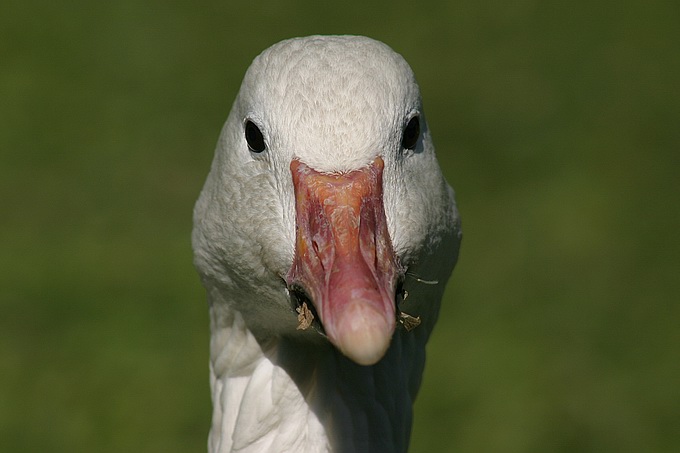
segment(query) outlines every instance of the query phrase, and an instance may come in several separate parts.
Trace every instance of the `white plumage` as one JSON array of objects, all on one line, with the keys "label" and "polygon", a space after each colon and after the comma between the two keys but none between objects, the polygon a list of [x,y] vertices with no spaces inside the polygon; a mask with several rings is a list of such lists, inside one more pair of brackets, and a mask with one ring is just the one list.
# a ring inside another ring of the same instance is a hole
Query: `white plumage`
[{"label": "white plumage", "polygon": [[[193,239],[195,263],[207,291],[211,318],[210,370],[214,413],[209,439],[209,452],[398,452],[407,451],[414,403],[425,361],[425,345],[436,320],[444,285],[456,261],[461,235],[453,193],[441,174],[423,112],[418,85],[407,63],[386,45],[362,36],[314,36],[283,41],[262,52],[249,68],[219,140],[209,175],[195,208]],[[410,332],[396,321],[402,312],[421,319],[421,324]],[[314,316],[314,328],[301,330],[297,310]],[[412,276],[439,282],[426,285]]]}]

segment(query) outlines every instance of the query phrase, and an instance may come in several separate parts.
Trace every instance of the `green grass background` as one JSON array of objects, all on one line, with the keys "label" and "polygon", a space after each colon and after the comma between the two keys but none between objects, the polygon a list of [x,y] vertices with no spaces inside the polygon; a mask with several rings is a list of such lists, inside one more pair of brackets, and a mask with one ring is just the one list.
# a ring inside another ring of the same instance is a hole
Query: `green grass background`
[{"label": "green grass background", "polygon": [[204,452],[211,411],[208,388],[208,317],[203,291],[190,261],[191,210],[207,172],[217,137],[248,64],[262,49],[283,38],[319,33],[364,34],[387,42],[410,62],[420,81],[428,117],[445,174],[456,190],[464,224],[464,246],[431,344],[412,437],[413,452],[680,452],[680,206],[680,5],[675,1],[567,2],[545,1],[340,2],[116,1],[111,2],[8,0],[0,8],[0,450],[4,452]]}]

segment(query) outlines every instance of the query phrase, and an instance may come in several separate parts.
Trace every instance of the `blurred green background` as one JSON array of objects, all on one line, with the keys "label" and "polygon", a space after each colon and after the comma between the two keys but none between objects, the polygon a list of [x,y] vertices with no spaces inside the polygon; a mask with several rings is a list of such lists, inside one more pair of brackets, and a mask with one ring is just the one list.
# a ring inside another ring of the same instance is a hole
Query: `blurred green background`
[{"label": "blurred green background", "polygon": [[208,170],[217,136],[249,62],[264,48],[284,38],[311,34],[362,33],[386,42],[409,60],[419,79],[430,124],[445,174],[457,191],[466,237],[429,350],[427,372],[417,405],[412,452],[680,452],[680,182],[680,3],[672,1],[588,2],[488,1],[424,2],[308,1],[250,2],[74,1],[8,0],[0,9],[0,447],[3,452],[204,452],[211,411],[208,387],[208,317],[204,294],[190,260],[191,210]]}]

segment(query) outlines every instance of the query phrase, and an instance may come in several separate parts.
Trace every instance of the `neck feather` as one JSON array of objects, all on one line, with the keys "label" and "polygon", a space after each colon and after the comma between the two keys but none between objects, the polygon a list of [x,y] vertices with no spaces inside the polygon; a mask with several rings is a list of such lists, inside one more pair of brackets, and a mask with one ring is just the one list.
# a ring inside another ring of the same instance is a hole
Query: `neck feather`
[{"label": "neck feather", "polygon": [[212,309],[211,368],[211,386],[214,411],[209,441],[210,453],[279,451],[304,452],[348,452],[365,451],[406,452],[410,435],[413,402],[424,364],[424,342],[412,333],[397,332],[386,356],[378,364],[368,367],[360,366],[347,359],[327,343],[312,343],[286,339],[257,340],[248,328],[240,314],[222,309],[219,314]]}]

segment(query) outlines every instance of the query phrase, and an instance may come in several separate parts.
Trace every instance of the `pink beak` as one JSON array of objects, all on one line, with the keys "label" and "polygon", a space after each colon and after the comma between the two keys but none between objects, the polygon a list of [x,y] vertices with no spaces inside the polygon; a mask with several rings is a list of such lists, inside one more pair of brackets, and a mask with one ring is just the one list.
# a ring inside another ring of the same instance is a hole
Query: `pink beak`
[{"label": "pink beak", "polygon": [[296,207],[296,246],[294,263],[287,277],[289,287],[302,289],[311,300],[329,339],[344,355],[361,365],[372,365],[379,361],[388,349],[396,324],[395,289],[401,270],[391,244],[384,211],[382,185],[383,161],[379,156],[367,167],[344,174],[330,174],[320,173],[298,160],[293,160],[290,166],[294,184]]}]

